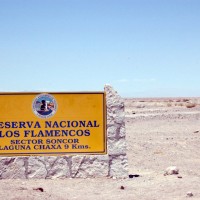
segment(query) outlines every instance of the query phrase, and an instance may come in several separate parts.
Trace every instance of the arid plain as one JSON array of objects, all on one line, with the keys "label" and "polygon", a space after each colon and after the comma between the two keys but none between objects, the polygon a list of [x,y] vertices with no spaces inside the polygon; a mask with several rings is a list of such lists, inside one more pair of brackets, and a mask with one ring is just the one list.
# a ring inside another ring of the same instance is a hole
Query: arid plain
[{"label": "arid plain", "polygon": [[[127,151],[129,162],[129,174],[134,175],[133,178],[121,179],[100,178],[98,179],[77,179],[55,180],[0,180],[0,198],[3,200],[12,200],[40,199],[69,200],[75,199],[88,200],[97,199],[108,200],[114,199],[145,200],[165,200],[200,199],[200,106],[200,98],[166,98],[136,99],[130,98],[125,100],[126,131],[127,133]],[[171,166],[176,166],[179,170],[179,174],[173,175],[165,175],[165,169]],[[190,197],[186,193],[190,192],[194,195]]]}]

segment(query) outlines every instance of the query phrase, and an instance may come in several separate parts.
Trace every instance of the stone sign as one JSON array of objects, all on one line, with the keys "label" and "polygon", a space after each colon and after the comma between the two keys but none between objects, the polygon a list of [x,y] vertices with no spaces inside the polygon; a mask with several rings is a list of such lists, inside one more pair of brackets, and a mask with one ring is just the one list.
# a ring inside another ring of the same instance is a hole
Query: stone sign
[{"label": "stone sign", "polygon": [[[0,179],[12,179],[16,178],[21,179],[36,179],[71,178],[107,177],[126,178],[128,177],[128,164],[126,152],[125,123],[124,108],[124,104],[123,100],[111,86],[107,85],[105,87],[107,116],[106,121],[106,135],[107,139],[106,143],[107,151],[106,155],[90,155],[76,153],[72,155],[66,153],[62,155],[50,156],[26,156],[9,156],[0,157]],[[47,115],[52,115],[48,118],[40,119],[44,122],[48,119],[50,122],[56,115],[60,107],[56,96],[56,103],[52,100],[54,106],[56,107],[55,112],[47,113]],[[94,123],[95,119],[92,120],[87,117],[85,124],[87,124],[91,121],[92,126],[102,126],[103,122],[98,119]],[[46,103],[43,103],[38,95],[38,99],[32,100],[36,102],[40,100],[40,109],[46,108]],[[39,120],[41,113],[37,113],[38,108],[35,104],[35,114],[31,111],[35,118]],[[94,134],[97,127],[90,127],[91,134]],[[11,126],[8,124],[2,123],[1,126]],[[7,118],[5,122],[10,122],[12,119]],[[10,110],[15,109],[12,104]],[[96,140],[96,144],[101,139],[102,138]],[[21,104],[25,103],[22,98]],[[20,126],[14,123],[13,126]],[[21,112],[26,108],[21,108]],[[72,100],[70,105],[74,104]],[[68,122],[63,122],[63,125]],[[25,122],[25,119],[21,120]],[[80,120],[83,121],[82,117]],[[31,105],[34,106],[34,103]],[[22,122],[21,126],[23,126]]]}]

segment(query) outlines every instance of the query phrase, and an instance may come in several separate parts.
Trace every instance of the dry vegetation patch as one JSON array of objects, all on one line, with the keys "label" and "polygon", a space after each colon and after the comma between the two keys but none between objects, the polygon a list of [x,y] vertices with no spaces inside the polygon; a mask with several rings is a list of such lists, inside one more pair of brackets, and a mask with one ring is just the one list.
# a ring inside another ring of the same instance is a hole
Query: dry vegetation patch
[{"label": "dry vegetation patch", "polygon": [[188,108],[192,108],[197,106],[197,104],[195,103],[187,103],[186,106]]}]

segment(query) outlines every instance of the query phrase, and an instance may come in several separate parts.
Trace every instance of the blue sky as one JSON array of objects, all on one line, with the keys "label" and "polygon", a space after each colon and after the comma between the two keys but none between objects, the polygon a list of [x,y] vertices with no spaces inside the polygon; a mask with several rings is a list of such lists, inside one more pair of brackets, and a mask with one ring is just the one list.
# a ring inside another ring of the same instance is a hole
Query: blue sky
[{"label": "blue sky", "polygon": [[105,83],[111,84],[124,97],[200,96],[200,0],[195,0],[0,0],[0,91],[102,91]]}]

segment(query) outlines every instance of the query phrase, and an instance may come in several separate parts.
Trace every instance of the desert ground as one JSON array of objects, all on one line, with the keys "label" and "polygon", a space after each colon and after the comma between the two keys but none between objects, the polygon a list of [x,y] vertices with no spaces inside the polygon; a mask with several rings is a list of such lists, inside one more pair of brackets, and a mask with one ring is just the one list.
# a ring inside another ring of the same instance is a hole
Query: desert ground
[{"label": "desert ground", "polygon": [[[100,178],[96,179],[77,179],[55,180],[0,180],[0,199],[5,200],[47,199],[62,200],[70,200],[74,199],[89,200],[109,200],[113,199],[118,200],[126,199],[131,200],[173,200],[196,199],[200,200],[200,107],[200,98],[163,98],[141,99],[125,98],[125,105],[126,124],[127,140],[127,152],[129,164],[129,174],[136,175],[132,178],[122,179]],[[169,175],[165,175],[165,169],[170,166],[176,166],[179,170],[179,174]],[[194,195],[190,197],[186,193],[190,192]]]}]

